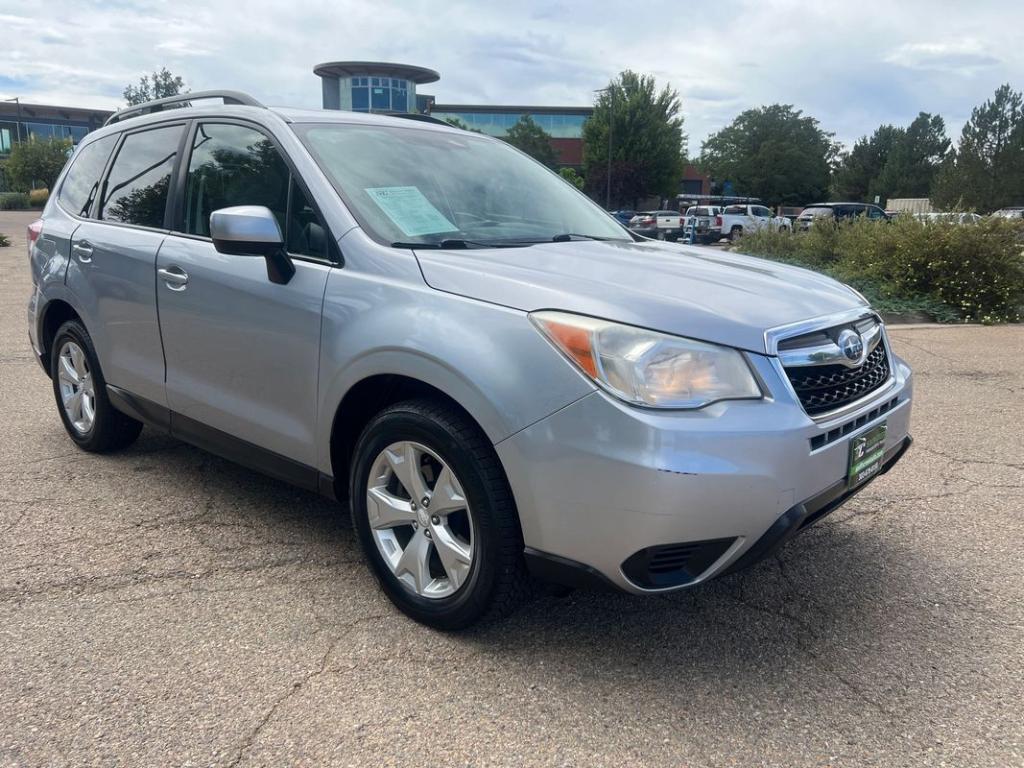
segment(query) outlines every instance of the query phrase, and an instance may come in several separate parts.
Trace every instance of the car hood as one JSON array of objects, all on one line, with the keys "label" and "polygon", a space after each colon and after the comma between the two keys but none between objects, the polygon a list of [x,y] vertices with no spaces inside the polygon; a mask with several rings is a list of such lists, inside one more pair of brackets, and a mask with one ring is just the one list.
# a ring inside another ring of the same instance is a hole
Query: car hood
[{"label": "car hood", "polygon": [[505,249],[415,250],[426,282],[434,289],[526,311],[552,309],[578,313],[757,352],[766,353],[764,333],[767,329],[866,306],[859,296],[839,282],[812,271],[737,254],[672,244],[595,241],[574,241]]}]

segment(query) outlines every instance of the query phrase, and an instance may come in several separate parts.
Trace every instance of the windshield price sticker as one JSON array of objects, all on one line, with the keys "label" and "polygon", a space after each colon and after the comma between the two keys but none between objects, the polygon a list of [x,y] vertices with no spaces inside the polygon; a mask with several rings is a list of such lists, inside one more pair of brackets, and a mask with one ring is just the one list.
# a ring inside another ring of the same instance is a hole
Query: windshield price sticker
[{"label": "windshield price sticker", "polygon": [[396,187],[365,188],[367,193],[392,221],[407,236],[417,236],[458,231],[457,227],[444,216],[422,193],[416,186]]}]

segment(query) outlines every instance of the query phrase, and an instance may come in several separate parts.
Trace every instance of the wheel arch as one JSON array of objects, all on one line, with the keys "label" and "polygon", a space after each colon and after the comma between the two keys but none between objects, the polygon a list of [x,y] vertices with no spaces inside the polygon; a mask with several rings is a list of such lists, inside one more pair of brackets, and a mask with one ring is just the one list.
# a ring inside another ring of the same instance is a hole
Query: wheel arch
[{"label": "wheel arch", "polygon": [[53,341],[60,327],[69,320],[75,320],[84,325],[81,315],[69,302],[60,298],[56,298],[47,302],[39,320],[39,344],[41,348],[41,360],[46,373],[50,376],[50,368],[48,362],[51,353]]},{"label": "wheel arch", "polygon": [[458,400],[437,386],[415,376],[393,373],[377,373],[361,379],[353,384],[345,393],[333,412],[329,439],[330,463],[333,476],[334,492],[338,500],[347,498],[351,462],[356,442],[365,427],[375,415],[388,406],[401,401],[416,398],[428,399],[448,405],[463,415],[491,439],[490,435],[478,418]]}]

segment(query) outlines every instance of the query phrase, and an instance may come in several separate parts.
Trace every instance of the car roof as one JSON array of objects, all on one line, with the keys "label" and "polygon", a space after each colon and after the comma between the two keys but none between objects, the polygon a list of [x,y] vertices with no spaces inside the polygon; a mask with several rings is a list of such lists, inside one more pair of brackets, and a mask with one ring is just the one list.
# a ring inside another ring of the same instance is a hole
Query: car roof
[{"label": "car roof", "polygon": [[[196,105],[171,108],[136,116],[132,116],[104,126],[87,134],[87,141],[93,141],[107,135],[150,125],[169,121],[211,117],[229,117],[247,119],[263,124],[275,121],[297,124],[323,123],[377,125],[384,127],[397,127],[436,131],[465,131],[430,119],[426,116],[410,115],[410,117],[331,110],[300,109],[256,106],[237,104],[207,104],[197,103]],[[484,134],[473,134],[484,139],[492,139]]]}]

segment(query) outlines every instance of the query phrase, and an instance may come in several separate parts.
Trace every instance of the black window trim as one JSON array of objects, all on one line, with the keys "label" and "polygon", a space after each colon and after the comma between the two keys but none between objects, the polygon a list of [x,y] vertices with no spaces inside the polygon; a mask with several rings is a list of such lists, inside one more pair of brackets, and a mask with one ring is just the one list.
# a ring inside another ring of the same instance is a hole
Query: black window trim
[{"label": "black window trim", "polygon": [[[142,231],[161,233],[168,233],[169,214],[176,191],[176,181],[182,157],[183,141],[188,132],[187,127],[188,121],[180,118],[143,126],[134,130],[126,130],[122,132],[104,171],[98,195],[90,211],[89,220],[115,227],[136,229]],[[184,128],[178,146],[168,188],[168,196],[164,214],[163,227],[150,227],[130,223],[107,220],[100,217],[106,193],[109,176],[126,140],[130,136],[153,130],[169,128],[179,126]]]},{"label": "black window trim", "polygon": [[[195,135],[200,124],[220,124],[237,125],[254,130],[263,135],[270,141],[283,159],[289,172],[289,186],[287,196],[287,206],[290,213],[293,182],[299,186],[326,234],[329,253],[328,258],[324,259],[303,254],[294,254],[287,250],[289,258],[339,268],[344,266],[343,255],[318,205],[288,154],[274,135],[264,126],[254,121],[242,118],[230,117],[208,116],[192,119],[186,132],[180,164],[176,170],[174,205],[168,216],[168,234],[177,237],[211,243],[211,237],[184,232],[185,205],[184,196]],[[287,247],[287,231],[284,231],[285,244]]]}]

